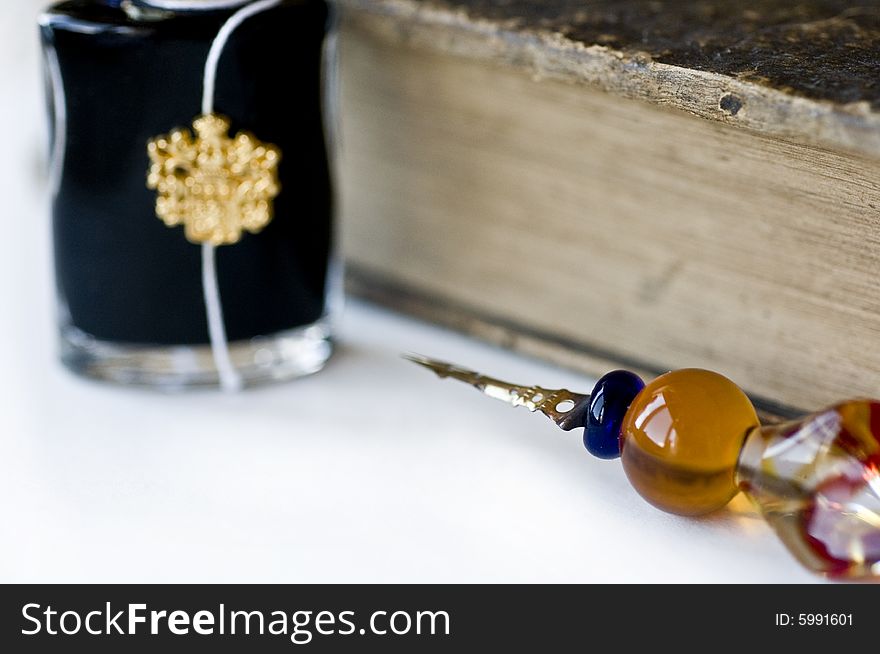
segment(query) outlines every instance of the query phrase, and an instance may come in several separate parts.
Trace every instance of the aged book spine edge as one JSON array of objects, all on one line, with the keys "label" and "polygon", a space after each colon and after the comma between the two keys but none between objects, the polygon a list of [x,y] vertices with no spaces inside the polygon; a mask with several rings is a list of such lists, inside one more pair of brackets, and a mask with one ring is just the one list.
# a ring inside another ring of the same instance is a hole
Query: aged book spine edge
[{"label": "aged book spine edge", "polygon": [[587,45],[570,40],[561,34],[519,29],[515,21],[506,22],[471,18],[467,14],[423,0],[337,0],[348,23],[363,32],[371,32],[388,43],[407,44],[449,55],[498,63],[524,71],[537,78],[548,78],[591,87],[621,96],[681,110],[703,118],[777,138],[880,158],[880,114],[864,101],[841,103],[807,98],[754,82],[712,72],[661,63],[644,54],[623,52],[601,45]]}]

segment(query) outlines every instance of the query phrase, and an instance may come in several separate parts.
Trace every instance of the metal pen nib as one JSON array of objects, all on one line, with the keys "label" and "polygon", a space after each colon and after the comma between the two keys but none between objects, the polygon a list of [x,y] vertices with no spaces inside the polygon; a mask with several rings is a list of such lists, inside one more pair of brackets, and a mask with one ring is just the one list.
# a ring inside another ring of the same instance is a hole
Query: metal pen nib
[{"label": "metal pen nib", "polygon": [[568,431],[579,427],[583,427],[591,396],[572,392],[566,389],[547,389],[537,386],[525,386],[513,384],[493,378],[441,361],[414,354],[407,354],[402,357],[434,372],[440,378],[453,378],[472,385],[486,395],[502,401],[513,406],[522,406],[533,412],[539,411],[549,418],[563,430]]}]

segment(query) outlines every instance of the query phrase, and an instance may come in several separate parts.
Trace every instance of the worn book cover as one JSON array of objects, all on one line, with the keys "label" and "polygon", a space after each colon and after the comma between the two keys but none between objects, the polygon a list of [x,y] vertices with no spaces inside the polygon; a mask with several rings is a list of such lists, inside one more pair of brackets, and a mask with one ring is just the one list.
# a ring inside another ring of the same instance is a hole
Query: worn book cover
[{"label": "worn book cover", "polygon": [[846,396],[875,394],[880,385],[880,288],[876,282],[880,264],[880,87],[878,83],[880,6],[833,2],[503,2],[499,0],[344,0],[341,62],[343,231],[350,287],[364,296],[595,375],[622,364],[650,373],[690,366],[718,369],[770,404],[796,408],[820,406]]}]

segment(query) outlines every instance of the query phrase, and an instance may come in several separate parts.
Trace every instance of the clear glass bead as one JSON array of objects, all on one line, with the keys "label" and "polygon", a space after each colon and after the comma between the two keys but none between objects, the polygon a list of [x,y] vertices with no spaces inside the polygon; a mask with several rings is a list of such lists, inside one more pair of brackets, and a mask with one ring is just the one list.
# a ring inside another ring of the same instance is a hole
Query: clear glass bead
[{"label": "clear glass bead", "polygon": [[755,428],[747,437],[741,453],[737,473],[738,485],[758,506],[769,523],[792,553],[806,566],[818,572],[836,576],[862,578],[880,575],[880,411],[880,402],[854,399],[794,422]]}]

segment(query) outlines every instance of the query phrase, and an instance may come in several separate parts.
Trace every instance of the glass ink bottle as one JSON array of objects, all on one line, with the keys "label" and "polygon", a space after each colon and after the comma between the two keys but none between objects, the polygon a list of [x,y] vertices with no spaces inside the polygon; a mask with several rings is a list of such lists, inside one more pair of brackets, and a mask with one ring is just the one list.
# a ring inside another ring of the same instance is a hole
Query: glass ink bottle
[{"label": "glass ink bottle", "polygon": [[339,291],[333,248],[333,199],[328,72],[332,70],[333,21],[327,3],[315,0],[71,0],[53,5],[40,18],[50,114],[52,218],[62,362],[77,373],[123,383],[171,388],[220,385],[232,389],[258,382],[287,379],[319,370],[329,356],[334,298]]}]

